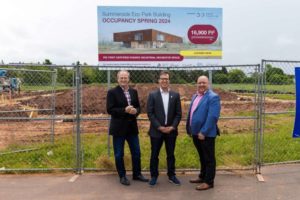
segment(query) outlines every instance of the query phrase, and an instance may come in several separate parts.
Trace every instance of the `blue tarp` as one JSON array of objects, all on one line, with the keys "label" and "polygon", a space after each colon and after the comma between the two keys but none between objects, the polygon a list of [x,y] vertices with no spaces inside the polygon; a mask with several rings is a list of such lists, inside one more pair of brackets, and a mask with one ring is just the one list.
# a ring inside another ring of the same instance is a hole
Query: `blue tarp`
[{"label": "blue tarp", "polygon": [[0,70],[0,77],[5,77],[7,72],[6,70]]},{"label": "blue tarp", "polygon": [[294,124],[293,137],[296,138],[300,137],[300,67],[295,67],[295,74],[296,90],[296,111],[295,120]]}]

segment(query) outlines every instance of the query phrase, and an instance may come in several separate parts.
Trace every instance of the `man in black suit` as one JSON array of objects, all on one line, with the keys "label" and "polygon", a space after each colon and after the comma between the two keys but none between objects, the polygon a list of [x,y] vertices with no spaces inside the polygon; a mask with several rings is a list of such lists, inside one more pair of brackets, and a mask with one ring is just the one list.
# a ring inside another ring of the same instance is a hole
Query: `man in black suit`
[{"label": "man in black suit", "polygon": [[151,179],[149,183],[151,187],[152,186],[156,185],[158,176],[159,175],[158,168],[159,161],[158,156],[163,142],[165,142],[165,146],[167,155],[167,161],[169,182],[173,183],[176,185],[180,185],[180,182],[177,178],[175,172],[175,158],[174,153],[177,135],[179,134],[177,128],[181,119],[181,107],[180,96],[177,92],[170,90],[169,85],[170,82],[169,77],[169,73],[165,71],[162,71],[159,76],[159,84],[160,88],[150,93],[148,97],[147,106],[147,111],[148,117],[150,121],[150,128],[149,133],[151,140],[151,154],[150,165]]},{"label": "man in black suit", "polygon": [[109,135],[113,135],[113,144],[115,160],[116,168],[118,172],[120,179],[120,183],[124,185],[130,185],[130,181],[126,178],[126,172],[124,164],[124,145],[126,140],[129,146],[132,158],[132,162],[133,180],[138,180],[144,182],[149,182],[141,173],[141,157],[139,141],[138,134],[138,129],[136,117],[140,114],[140,106],[137,91],[129,87],[129,77],[130,75],[128,71],[122,70],[117,73],[117,80],[119,85],[112,89],[108,91],[107,96],[107,111],[111,116],[109,131]]}]

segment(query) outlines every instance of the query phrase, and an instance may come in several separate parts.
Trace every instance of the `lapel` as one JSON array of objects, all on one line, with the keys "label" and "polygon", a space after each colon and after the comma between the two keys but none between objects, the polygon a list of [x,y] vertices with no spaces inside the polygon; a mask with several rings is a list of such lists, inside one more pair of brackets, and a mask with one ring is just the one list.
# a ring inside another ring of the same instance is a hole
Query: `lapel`
[{"label": "lapel", "polygon": [[192,98],[189,109],[188,114],[188,118],[190,115],[191,109],[194,101],[196,97],[195,93],[192,97]]},{"label": "lapel", "polygon": [[128,104],[128,103],[123,90],[120,86],[117,86],[118,92],[120,95],[121,100],[123,103],[124,101],[127,106]]},{"label": "lapel", "polygon": [[133,101],[133,95],[134,97],[133,92],[134,91],[130,88],[128,89],[131,101],[131,105]]},{"label": "lapel", "polygon": [[170,107],[174,97],[174,94],[173,93],[170,89],[169,93],[169,97],[168,108],[168,114],[170,113],[169,110],[170,112]]},{"label": "lapel", "polygon": [[202,103],[203,105],[204,100],[205,102],[208,97],[209,90],[207,90],[207,91],[202,98],[198,104],[194,112],[201,106]]},{"label": "lapel", "polygon": [[[159,106],[164,110],[163,102],[162,97],[160,90],[159,88],[157,91],[157,93]],[[164,112],[163,111],[163,113],[164,113]]]}]

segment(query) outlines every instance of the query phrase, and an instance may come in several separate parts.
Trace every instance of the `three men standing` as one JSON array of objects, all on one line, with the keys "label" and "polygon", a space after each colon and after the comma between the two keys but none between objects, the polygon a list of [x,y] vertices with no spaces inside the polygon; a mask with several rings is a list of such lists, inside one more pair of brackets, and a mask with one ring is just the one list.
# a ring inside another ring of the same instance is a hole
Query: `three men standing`
[{"label": "three men standing", "polygon": [[149,183],[150,187],[156,185],[158,176],[159,174],[158,170],[159,162],[159,154],[164,141],[165,145],[167,156],[167,168],[168,166],[167,174],[169,178],[169,182],[173,183],[176,185],[180,185],[180,181],[176,178],[175,169],[175,158],[174,153],[178,132],[177,128],[181,119],[181,109],[180,96],[177,92],[170,90],[169,86],[170,82],[170,77],[168,72],[162,71],[159,76],[159,80],[158,80],[160,88],[156,90],[151,92],[148,97],[147,106],[147,114],[150,121],[150,127],[149,132],[151,143],[151,152],[150,167],[151,179]]},{"label": "three men standing", "polygon": [[[118,86],[108,91],[107,98],[107,111],[111,116],[109,132],[113,137],[113,143],[116,167],[120,178],[120,183],[124,185],[131,185],[126,176],[126,172],[124,164],[124,146],[126,140],[128,142],[132,158],[132,162],[133,180],[138,180],[144,182],[149,182],[141,173],[141,156],[139,143],[137,122],[136,118],[140,112],[140,106],[137,91],[129,87],[129,71],[122,70],[117,73]],[[151,174],[150,186],[156,185],[159,174],[158,170],[160,150],[164,142],[167,155],[167,174],[170,182],[176,185],[181,185],[180,181],[177,179],[175,171],[175,156],[174,154],[178,132],[177,128],[180,122],[182,113],[181,109],[180,94],[169,89],[170,80],[170,76],[168,72],[162,71],[159,76],[159,88],[151,92],[148,97],[147,106],[147,114],[150,121],[150,127],[149,132],[151,144],[150,172]],[[218,131],[217,123],[220,115],[220,97],[209,88],[209,82],[207,76],[200,76],[197,80],[197,93],[193,96],[187,117],[186,128],[188,134],[192,136],[194,145],[199,155],[201,167],[199,175],[196,179],[189,180],[192,183],[201,183],[195,188],[198,190],[206,190],[214,187],[214,181],[216,170],[215,147],[215,141]]]}]

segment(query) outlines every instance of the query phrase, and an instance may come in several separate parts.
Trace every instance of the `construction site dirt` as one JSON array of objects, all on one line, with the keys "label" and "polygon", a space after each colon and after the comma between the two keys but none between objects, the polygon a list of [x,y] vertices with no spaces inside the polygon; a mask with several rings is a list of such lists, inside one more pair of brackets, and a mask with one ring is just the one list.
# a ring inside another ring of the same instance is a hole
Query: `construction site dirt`
[{"label": "construction site dirt", "polygon": [[[0,149],[3,149],[13,142],[19,141],[22,142],[26,141],[31,142],[43,140],[50,134],[51,126],[50,116],[54,116],[59,119],[55,121],[55,135],[60,135],[71,134],[74,126],[75,106],[75,89],[66,89],[64,90],[58,90],[54,92],[44,91],[21,91],[21,93],[10,96],[6,94],[1,94],[0,109],[0,131]],[[107,134],[108,124],[108,120],[94,120],[98,118],[108,119],[109,117],[106,111],[106,101],[107,86],[84,86],[80,89],[81,97],[81,117],[95,119],[82,121],[82,129],[84,133],[92,133]],[[221,117],[251,115],[255,116],[256,108],[254,93],[237,93],[233,91],[225,91],[214,87],[214,91],[220,95],[221,101]],[[219,120],[219,126],[223,134],[230,133],[246,133],[253,132],[254,124],[252,119],[236,119],[234,120]],[[149,125],[146,113],[146,105],[149,92],[157,88],[157,84],[137,84],[131,86],[138,90],[141,107],[141,111],[139,125],[141,132],[147,132]],[[196,89],[195,85],[188,85],[174,84],[170,87],[181,94],[182,116],[183,120],[180,126],[180,133],[185,134],[184,124],[188,109],[190,104],[190,100]],[[265,112],[279,112],[293,110],[295,107],[295,101],[291,100],[282,100],[266,98],[264,104]],[[46,120],[36,120],[40,118]]]}]

